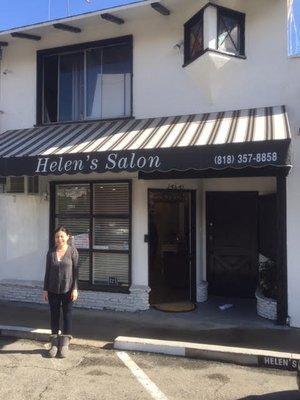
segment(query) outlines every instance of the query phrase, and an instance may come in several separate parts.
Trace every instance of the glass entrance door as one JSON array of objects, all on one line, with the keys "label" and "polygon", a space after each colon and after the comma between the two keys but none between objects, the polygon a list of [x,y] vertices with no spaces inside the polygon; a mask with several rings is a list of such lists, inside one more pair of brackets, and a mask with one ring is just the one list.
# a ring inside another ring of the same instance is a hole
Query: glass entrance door
[{"label": "glass entrance door", "polygon": [[191,257],[192,253],[191,248],[191,195],[190,191],[178,190],[149,190],[149,278],[151,290],[150,295],[150,304],[169,302],[176,302],[180,301],[191,300],[191,292],[192,288],[191,281]]}]

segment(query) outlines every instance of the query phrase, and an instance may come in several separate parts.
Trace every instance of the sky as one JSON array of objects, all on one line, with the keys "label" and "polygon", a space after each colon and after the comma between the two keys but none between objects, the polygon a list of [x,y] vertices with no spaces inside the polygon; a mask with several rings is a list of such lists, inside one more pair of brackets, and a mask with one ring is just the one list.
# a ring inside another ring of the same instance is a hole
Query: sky
[{"label": "sky", "polygon": [[288,0],[288,56],[300,56],[300,0]]},{"label": "sky", "polygon": [[137,2],[144,0],[0,0],[0,31],[6,30],[10,29],[61,18],[70,15],[74,15],[110,8]]}]

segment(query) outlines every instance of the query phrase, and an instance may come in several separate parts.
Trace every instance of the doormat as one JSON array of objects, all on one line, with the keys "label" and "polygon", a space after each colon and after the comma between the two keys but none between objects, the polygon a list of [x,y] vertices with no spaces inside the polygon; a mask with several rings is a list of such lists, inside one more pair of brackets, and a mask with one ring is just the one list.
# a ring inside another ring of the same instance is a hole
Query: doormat
[{"label": "doormat", "polygon": [[189,312],[195,310],[196,306],[195,304],[189,301],[183,301],[181,302],[162,303],[156,304],[152,304],[154,305],[152,306],[158,310],[166,312]]}]

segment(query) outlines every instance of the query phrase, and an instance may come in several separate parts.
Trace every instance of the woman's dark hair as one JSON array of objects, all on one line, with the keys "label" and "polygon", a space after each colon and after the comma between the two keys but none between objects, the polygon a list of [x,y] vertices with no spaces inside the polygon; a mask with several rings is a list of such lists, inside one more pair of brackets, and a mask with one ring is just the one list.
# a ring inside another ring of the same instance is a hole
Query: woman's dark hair
[{"label": "woman's dark hair", "polygon": [[66,233],[69,237],[70,236],[70,232],[67,228],[63,226],[60,226],[56,228],[54,232],[54,234],[55,234],[61,231]]}]

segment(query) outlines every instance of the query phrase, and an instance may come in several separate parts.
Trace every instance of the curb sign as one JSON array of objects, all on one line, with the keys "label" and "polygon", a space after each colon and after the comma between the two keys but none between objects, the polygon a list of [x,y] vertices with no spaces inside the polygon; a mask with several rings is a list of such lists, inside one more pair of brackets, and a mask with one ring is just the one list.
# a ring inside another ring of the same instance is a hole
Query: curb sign
[{"label": "curb sign", "polygon": [[272,368],[280,369],[284,370],[295,371],[298,369],[298,364],[300,367],[300,360],[285,358],[278,357],[262,356],[258,356],[258,365],[259,367]]}]

